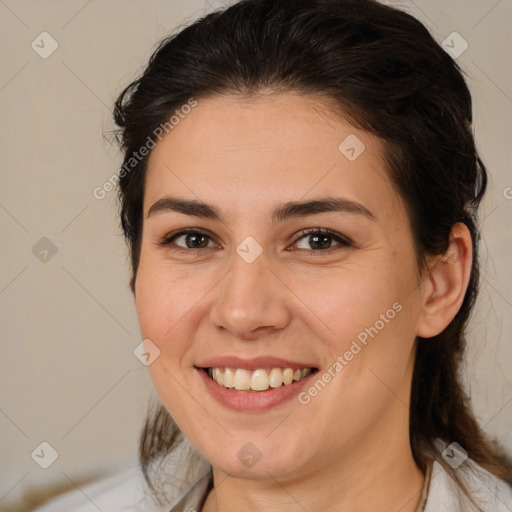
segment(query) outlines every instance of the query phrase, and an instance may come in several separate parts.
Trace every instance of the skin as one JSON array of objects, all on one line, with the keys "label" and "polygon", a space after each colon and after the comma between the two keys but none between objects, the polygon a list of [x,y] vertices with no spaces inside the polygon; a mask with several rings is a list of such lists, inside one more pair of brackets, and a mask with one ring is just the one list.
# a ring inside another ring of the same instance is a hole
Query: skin
[{"label": "skin", "polygon": [[[406,208],[387,176],[381,140],[358,129],[317,98],[284,93],[247,98],[223,96],[204,98],[151,152],[146,180],[141,255],[135,287],[135,299],[142,335],[159,347],[160,355],[148,368],[159,397],[187,438],[214,467],[214,488],[205,502],[204,511],[367,511],[414,512],[425,478],[413,460],[409,442],[409,397],[417,336],[430,337],[442,331],[461,307],[471,268],[471,238],[465,226],[456,223],[447,255],[429,256],[425,273],[418,270]],[[307,405],[293,399],[265,412],[240,412],[229,409],[210,398],[194,365],[211,357],[228,354],[248,358],[266,354],[311,364],[324,373],[364,330],[374,324],[396,302],[403,308]],[[289,201],[304,201],[327,196],[341,197],[358,202],[373,213],[375,220],[357,213],[331,212],[287,219],[272,226],[269,215],[275,207]],[[147,216],[153,203],[168,195],[207,202],[219,208],[225,222],[165,210]],[[327,249],[315,250],[314,240],[299,233],[309,228],[326,228],[354,241],[351,247],[327,238]],[[188,227],[207,231],[206,249],[187,249],[185,235],[164,246],[160,241]],[[337,148],[349,134],[355,134],[367,147],[355,161],[349,161]],[[250,235],[264,251],[253,263],[247,263],[235,250]],[[256,446],[262,458],[249,469],[236,455],[248,441]]]}]

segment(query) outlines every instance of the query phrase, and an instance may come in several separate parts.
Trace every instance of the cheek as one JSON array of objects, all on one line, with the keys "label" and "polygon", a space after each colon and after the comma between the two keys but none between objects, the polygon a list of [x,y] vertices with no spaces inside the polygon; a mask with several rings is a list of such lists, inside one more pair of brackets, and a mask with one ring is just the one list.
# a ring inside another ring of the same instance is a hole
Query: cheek
[{"label": "cheek", "polygon": [[334,310],[338,314],[334,330],[336,334],[331,345],[332,360],[341,363],[337,366],[340,377],[334,387],[344,398],[341,402],[347,405],[349,410],[355,396],[368,404],[381,405],[394,396],[389,390],[399,393],[414,344],[415,336],[415,316],[417,312],[414,294],[410,294],[410,288],[396,275],[394,279],[377,281],[368,280],[361,283],[356,293],[349,293],[350,299],[342,294],[337,296],[340,307]]},{"label": "cheek", "polygon": [[[393,278],[392,269],[385,268],[381,261],[380,268],[370,266],[360,267],[356,265],[352,265],[342,268],[326,270],[325,272],[303,273],[294,280],[294,289],[310,311],[310,316],[318,327],[318,331],[323,333],[323,339],[330,339],[332,348],[339,352],[355,337],[380,319],[380,315],[391,309],[394,303],[400,300],[400,283]],[[389,315],[395,314],[393,309]]]},{"label": "cheek", "polygon": [[[338,271],[333,271],[324,279],[312,279],[306,276],[296,283],[297,295],[307,298],[306,302],[315,314],[310,316],[317,326],[314,330],[321,350],[325,352],[324,364],[327,369],[330,390],[319,399],[318,408],[322,402],[326,410],[331,410],[328,405],[335,401],[337,413],[331,413],[345,423],[359,408],[358,403],[374,404],[377,409],[390,397],[389,388],[398,389],[401,385],[415,337],[414,320],[416,313],[415,294],[411,293],[413,269],[409,273],[406,262],[394,262],[390,259],[387,263],[383,260],[377,265],[358,268],[354,265]],[[317,390],[311,389],[310,398],[316,396]]]},{"label": "cheek", "polygon": [[[171,263],[160,256],[143,250],[141,256],[136,282],[135,304],[142,337],[150,340],[160,349],[159,365],[175,372],[181,367],[186,367],[193,364],[191,353],[195,342],[199,337],[197,332],[203,324],[208,313],[207,309],[209,301],[215,292],[215,285],[219,280],[219,270],[214,268],[200,270],[196,267]],[[150,365],[149,370],[152,374],[156,372],[156,365]]]},{"label": "cheek", "polygon": [[189,347],[191,338],[184,330],[186,325],[187,313],[194,298],[186,296],[189,287],[184,287],[182,281],[174,279],[172,275],[166,274],[158,263],[151,263],[141,258],[136,284],[135,304],[142,338],[148,339],[158,347],[159,355],[147,368],[155,389],[166,408],[179,416],[179,412],[185,408],[181,397],[184,384],[181,368]]},{"label": "cheek", "polygon": [[141,257],[136,283],[135,303],[142,336],[149,339],[158,346],[162,353],[179,353],[183,348],[179,334],[186,324],[187,315],[193,307],[201,293],[200,284],[193,279],[178,277],[176,271],[157,261],[152,261],[148,258]]}]

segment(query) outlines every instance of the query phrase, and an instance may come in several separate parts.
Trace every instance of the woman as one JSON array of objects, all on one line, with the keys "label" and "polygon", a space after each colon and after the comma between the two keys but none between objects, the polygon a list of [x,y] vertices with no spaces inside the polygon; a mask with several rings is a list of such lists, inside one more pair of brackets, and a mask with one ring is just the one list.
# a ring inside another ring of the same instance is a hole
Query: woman
[{"label": "woman", "polygon": [[114,110],[125,158],[119,174],[121,221],[131,252],[133,290],[149,371],[162,405],[148,417],[140,445],[141,466],[149,489],[144,494],[141,474],[133,471],[90,489],[84,510],[111,503],[109,510],[289,511],[293,510],[437,512],[461,510],[512,511],[511,469],[498,447],[488,441],[476,421],[459,380],[466,324],[476,296],[478,280],[477,209],[486,188],[486,170],[476,151],[471,129],[471,97],[458,66],[413,16],[371,0],[247,0],[198,21],[161,43],[142,76],[123,91]]}]

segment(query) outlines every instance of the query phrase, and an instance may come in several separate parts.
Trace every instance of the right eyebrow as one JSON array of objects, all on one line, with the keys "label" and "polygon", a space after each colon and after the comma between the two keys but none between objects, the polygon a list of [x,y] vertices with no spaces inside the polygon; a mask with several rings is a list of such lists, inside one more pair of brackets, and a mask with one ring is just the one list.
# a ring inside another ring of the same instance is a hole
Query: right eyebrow
[{"label": "right eyebrow", "polygon": [[160,199],[152,205],[147,214],[147,218],[158,212],[163,212],[167,211],[181,213],[186,215],[218,220],[224,222],[223,216],[216,207],[200,201],[194,200],[182,199],[168,196]]}]

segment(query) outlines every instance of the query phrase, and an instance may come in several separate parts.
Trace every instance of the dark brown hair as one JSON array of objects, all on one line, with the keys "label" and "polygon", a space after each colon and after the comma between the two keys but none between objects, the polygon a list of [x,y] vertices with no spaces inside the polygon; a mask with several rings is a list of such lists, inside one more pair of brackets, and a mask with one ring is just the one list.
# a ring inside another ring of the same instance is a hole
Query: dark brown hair
[{"label": "dark brown hair", "polygon": [[[473,240],[474,260],[468,289],[459,312],[443,332],[429,340],[418,338],[410,406],[410,441],[415,461],[424,471],[431,453],[437,453],[433,441],[438,438],[448,443],[455,441],[465,449],[474,461],[504,480],[511,481],[511,469],[495,443],[488,440],[477,423],[460,381],[460,369],[465,347],[465,327],[476,297],[479,276],[477,210],[487,185],[486,170],[476,151],[472,130],[472,105],[471,96],[460,68],[433,38],[425,27],[411,15],[372,0],[243,0],[224,10],[209,14],[162,41],[142,75],[125,89],[116,102],[114,115],[125,156],[124,167],[176,110],[193,98],[197,100],[214,95],[237,94],[249,97],[270,91],[274,93],[293,92],[320,97],[355,125],[380,137],[384,142],[389,175],[408,208],[420,272],[424,272],[426,254],[444,254],[448,246],[450,230],[455,223],[462,222],[468,227]],[[131,252],[133,290],[139,259],[142,229],[142,209],[147,156],[120,175],[120,214],[122,227]],[[141,439],[140,458],[147,480],[151,486],[149,467],[159,457],[163,457],[175,447],[181,434],[162,405],[155,413],[149,415]],[[457,473],[441,458],[437,458],[464,489]]]}]

